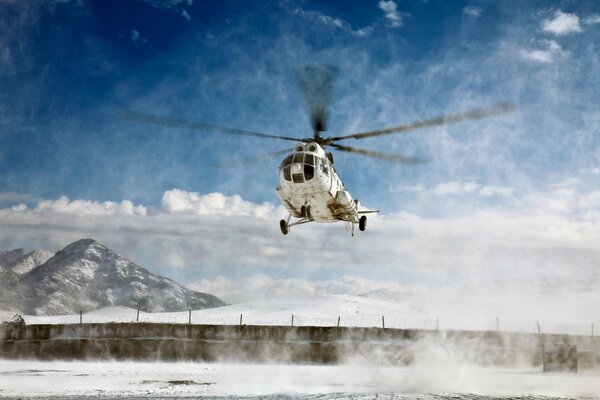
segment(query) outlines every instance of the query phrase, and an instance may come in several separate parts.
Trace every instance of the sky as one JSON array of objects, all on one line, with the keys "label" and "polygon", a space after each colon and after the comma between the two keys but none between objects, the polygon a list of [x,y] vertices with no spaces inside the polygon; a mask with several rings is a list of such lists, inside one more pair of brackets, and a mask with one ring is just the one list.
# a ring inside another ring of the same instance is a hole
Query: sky
[{"label": "sky", "polygon": [[[124,0],[119,2],[58,0],[41,2],[0,0],[0,249],[24,248],[58,250],[78,238],[92,237],[143,266],[193,288],[238,301],[267,297],[317,293],[358,294],[386,287],[497,285],[528,282],[558,288],[600,287],[600,109],[600,4],[593,1],[426,1],[422,0],[342,1],[260,1]],[[382,211],[369,220],[367,231],[352,237],[343,224],[310,224],[296,227],[284,238],[277,222],[286,215],[275,194],[279,158],[231,168],[214,167],[231,160],[285,149],[291,143],[145,125],[122,119],[122,113],[129,110],[299,138],[311,135],[310,123],[292,71],[296,65],[329,64],[337,68],[328,134],[334,136],[397,125],[511,101],[518,107],[515,113],[344,144],[427,159],[427,164],[405,167],[349,154],[335,154],[336,168],[348,189],[366,207]]]}]

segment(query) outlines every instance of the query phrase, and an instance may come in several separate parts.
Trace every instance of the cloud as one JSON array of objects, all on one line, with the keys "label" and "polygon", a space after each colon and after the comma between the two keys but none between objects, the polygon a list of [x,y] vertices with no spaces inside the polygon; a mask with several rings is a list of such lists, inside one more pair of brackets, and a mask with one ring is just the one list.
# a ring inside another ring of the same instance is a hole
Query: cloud
[{"label": "cloud", "polygon": [[338,17],[332,17],[314,10],[305,10],[301,8],[296,8],[292,10],[294,14],[311,21],[316,22],[322,25],[338,29],[357,36],[368,36],[373,31],[374,27],[372,25],[364,27],[360,29],[353,29],[349,23]]},{"label": "cloud", "polygon": [[589,25],[600,24],[600,14],[594,14],[587,17],[583,20],[583,24],[585,25]]},{"label": "cloud", "polygon": [[475,182],[450,181],[448,182],[440,183],[428,189],[422,184],[407,187],[402,189],[402,190],[415,193],[422,193],[433,194],[438,196],[472,194],[476,194],[489,197],[492,196],[502,196],[509,197],[513,195],[515,189],[510,187],[496,186],[483,186]]},{"label": "cloud", "polygon": [[161,202],[162,210],[168,213],[177,214],[200,215],[220,215],[224,216],[241,215],[263,218],[273,215],[275,207],[269,203],[255,204],[244,200],[238,195],[230,196],[226,196],[220,193],[213,193],[205,195],[201,195],[197,193],[174,189],[164,193]]},{"label": "cloud", "polygon": [[189,21],[191,21],[191,17],[187,11],[186,10],[182,10],[181,14],[183,18],[184,18]]},{"label": "cloud", "polygon": [[388,22],[388,26],[395,28],[403,26],[403,20],[402,15],[397,9],[397,3],[393,0],[379,0],[378,7],[385,13],[385,17]]},{"label": "cloud", "polygon": [[457,194],[468,193],[472,193],[479,189],[480,185],[474,182],[460,183],[462,182],[449,182],[447,183],[442,183],[435,186],[430,192],[437,195]]},{"label": "cloud", "polygon": [[141,0],[151,6],[156,8],[173,9],[182,6],[193,6],[193,0]]},{"label": "cloud", "polygon": [[545,49],[534,49],[530,50],[526,49],[522,49],[519,53],[523,59],[540,63],[551,63],[557,60],[566,56],[566,52],[562,48],[556,41],[552,40],[543,40],[542,43],[545,47]]},{"label": "cloud", "polygon": [[139,42],[145,43],[147,42],[147,38],[141,36],[140,32],[134,29],[132,29],[131,32],[131,39],[134,43]]},{"label": "cloud", "polygon": [[482,14],[483,10],[480,8],[472,6],[465,6],[463,10],[463,12],[467,15],[475,18],[479,18]]},{"label": "cloud", "polygon": [[542,30],[553,34],[559,36],[582,32],[580,24],[580,20],[578,16],[574,14],[569,13],[565,13],[559,10],[555,12],[555,13],[553,18],[546,19],[542,21]]},{"label": "cloud", "polygon": [[[65,214],[71,214],[83,216],[98,216],[121,215],[145,215],[147,211],[146,207],[139,205],[134,205],[130,200],[124,200],[119,203],[109,201],[99,202],[79,199],[71,201],[66,196],[62,196],[57,200],[47,200],[39,201],[36,206],[32,211],[36,213]],[[20,211],[25,211],[29,208],[21,208]]]},{"label": "cloud", "polygon": [[371,280],[355,276],[343,276],[335,279],[314,281],[298,278],[276,278],[261,274],[257,274],[240,280],[233,280],[223,276],[218,276],[214,278],[204,279],[191,283],[189,287],[194,290],[213,294],[229,303],[238,303],[273,299],[278,298],[302,298],[330,294],[341,294],[360,295],[383,288],[400,290],[405,289],[403,285],[388,281]]},{"label": "cloud", "polygon": [[30,195],[26,194],[22,194],[11,192],[0,192],[0,203],[5,202],[25,202],[39,200],[34,197]]},{"label": "cloud", "polygon": [[[277,223],[286,213],[271,204],[255,204],[236,196],[228,196],[218,193],[203,195],[174,189],[164,193],[162,208],[152,210],[127,200],[117,203],[66,199],[40,201],[35,208],[0,208],[0,248],[8,249],[18,243],[31,242],[38,248],[57,250],[82,237],[92,237],[154,271],[170,277],[185,276],[183,283],[196,282],[197,287],[223,286],[225,292],[229,286],[231,300],[242,286],[252,286],[255,299],[262,289],[271,294],[325,292],[354,293],[376,287],[360,280],[395,283],[426,283],[431,286],[496,281],[539,281],[554,285],[573,283],[600,284],[600,274],[596,271],[600,253],[597,244],[600,237],[600,191],[561,186],[546,191],[523,194],[511,208],[482,209],[455,217],[429,218],[406,212],[371,216],[368,230],[352,238],[342,224],[308,224],[292,228],[290,235],[282,236]],[[487,189],[468,183],[433,188],[448,193],[459,191],[481,194]],[[244,282],[246,278],[257,275],[280,276],[288,281],[282,287],[265,277]],[[345,276],[351,279],[335,283]]]}]

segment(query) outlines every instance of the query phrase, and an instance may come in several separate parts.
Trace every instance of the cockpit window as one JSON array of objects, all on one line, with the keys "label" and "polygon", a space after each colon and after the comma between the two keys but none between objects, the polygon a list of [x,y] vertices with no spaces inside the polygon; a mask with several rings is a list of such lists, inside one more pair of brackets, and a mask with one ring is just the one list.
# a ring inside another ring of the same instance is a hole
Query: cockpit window
[{"label": "cockpit window", "polygon": [[306,164],[304,166],[304,172],[305,180],[307,181],[311,180],[314,176],[314,166]]},{"label": "cockpit window", "polygon": [[290,165],[288,165],[284,167],[283,170],[284,179],[287,181],[291,181],[291,176]]},{"label": "cockpit window", "polygon": [[293,182],[296,183],[302,183],[304,182],[303,175],[302,173],[298,174],[293,174]]},{"label": "cockpit window", "polygon": [[290,156],[286,157],[282,163],[281,167],[284,168],[282,167],[288,166],[292,163],[293,155],[288,155]]},{"label": "cockpit window", "polygon": [[305,154],[304,160],[305,164],[312,165],[314,165],[314,156],[311,154]]},{"label": "cockpit window", "polygon": [[293,162],[296,163],[302,163],[303,161],[304,154],[302,153],[297,153],[294,155]]}]

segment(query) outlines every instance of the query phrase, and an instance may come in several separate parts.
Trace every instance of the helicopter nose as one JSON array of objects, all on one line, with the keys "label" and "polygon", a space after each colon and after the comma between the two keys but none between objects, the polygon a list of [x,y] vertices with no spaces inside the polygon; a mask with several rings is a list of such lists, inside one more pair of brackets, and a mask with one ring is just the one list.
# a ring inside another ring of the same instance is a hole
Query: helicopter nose
[{"label": "helicopter nose", "polygon": [[302,165],[298,163],[294,163],[291,168],[293,174],[294,173],[302,173]]}]

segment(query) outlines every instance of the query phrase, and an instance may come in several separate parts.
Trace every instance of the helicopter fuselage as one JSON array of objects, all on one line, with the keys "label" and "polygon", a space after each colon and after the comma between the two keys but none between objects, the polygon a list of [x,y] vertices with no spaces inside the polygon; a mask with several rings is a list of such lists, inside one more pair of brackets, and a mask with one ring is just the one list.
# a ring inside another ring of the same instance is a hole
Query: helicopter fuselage
[{"label": "helicopter fuselage", "polygon": [[284,159],[279,168],[279,185],[275,190],[282,203],[292,216],[300,219],[300,223],[312,221],[319,222],[333,222],[344,221],[354,224],[359,223],[360,216],[358,211],[359,205],[358,200],[354,200],[343,184],[331,161],[331,156],[327,154],[323,148],[316,143],[298,143],[294,148],[294,152]]}]

